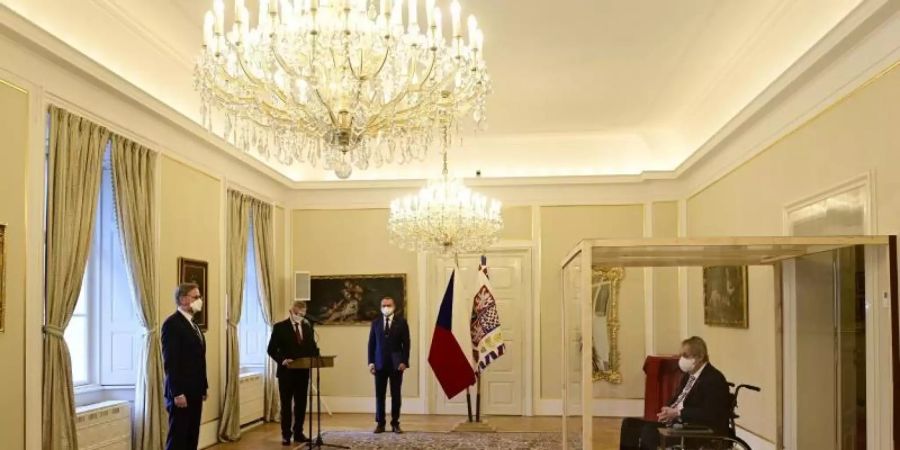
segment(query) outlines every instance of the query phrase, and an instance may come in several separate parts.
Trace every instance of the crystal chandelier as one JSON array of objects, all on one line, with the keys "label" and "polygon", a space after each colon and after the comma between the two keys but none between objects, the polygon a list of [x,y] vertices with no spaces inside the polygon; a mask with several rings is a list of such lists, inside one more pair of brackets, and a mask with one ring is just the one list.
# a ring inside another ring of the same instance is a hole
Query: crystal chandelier
[{"label": "crystal chandelier", "polygon": [[481,253],[498,240],[503,224],[501,213],[501,202],[471,191],[462,181],[449,176],[447,164],[447,147],[449,143],[449,131],[444,131],[443,169],[441,178],[429,180],[426,185],[415,195],[409,195],[391,201],[388,228],[391,242],[402,248],[413,251],[421,251],[449,256],[464,253]]},{"label": "crystal chandelier", "polygon": [[214,109],[224,115],[225,135],[246,152],[255,149],[264,159],[275,159],[283,164],[306,163],[334,171],[339,178],[348,178],[354,168],[364,170],[372,164],[403,163],[423,159],[436,131],[469,115],[480,128],[484,118],[485,99],[491,87],[482,53],[484,36],[474,16],[468,16],[466,37],[461,26],[461,7],[457,0],[450,5],[451,33],[445,38],[441,11],[432,0],[424,0],[425,29],[419,27],[419,0],[393,0],[354,0],[260,0],[258,19],[253,27],[244,0],[235,0],[231,29],[226,33],[224,0],[214,0],[213,10],[206,13],[204,27],[204,46],[195,68],[195,86],[201,95],[203,124],[211,129]]}]

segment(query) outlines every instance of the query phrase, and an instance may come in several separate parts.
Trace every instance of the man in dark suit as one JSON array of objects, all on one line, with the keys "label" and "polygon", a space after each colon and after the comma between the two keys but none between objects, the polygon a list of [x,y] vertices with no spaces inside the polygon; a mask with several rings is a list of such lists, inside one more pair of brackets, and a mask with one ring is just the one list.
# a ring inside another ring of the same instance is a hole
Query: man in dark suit
[{"label": "man in dark suit", "polygon": [[193,321],[193,315],[202,310],[203,303],[197,283],[181,283],[175,291],[176,311],[166,319],[161,328],[162,354],[164,362],[166,407],[169,415],[169,428],[165,450],[196,450],[198,446],[199,433],[203,403],[206,399],[208,386],[206,371],[205,349],[205,339],[199,328]]},{"label": "man in dark suit", "polygon": [[392,401],[391,410],[391,428],[394,433],[403,433],[400,427],[401,391],[403,373],[409,366],[410,344],[410,336],[408,324],[404,318],[394,314],[395,310],[394,298],[386,297],[381,300],[381,308],[382,316],[374,320],[371,325],[368,347],[368,356],[369,370],[375,377],[376,403],[376,424],[375,433],[383,433],[385,429],[385,409],[387,385],[389,381]]},{"label": "man in dark suit", "polygon": [[685,373],[673,397],[657,415],[658,422],[649,422],[634,418],[628,418],[623,421],[620,445],[620,449],[657,449],[659,444],[658,428],[671,424],[680,423],[710,427],[717,435],[728,435],[729,419],[732,412],[728,385],[725,377],[720,371],[710,364],[706,343],[703,339],[695,336],[682,341],[682,352],[679,364],[681,370]]},{"label": "man in dark suit", "polygon": [[[288,367],[295,359],[318,355],[318,349],[310,322],[306,318],[306,303],[302,301],[294,301],[290,310],[290,317],[274,325],[266,353],[277,363],[277,375],[280,395],[281,413],[282,445],[290,445],[292,435],[295,443],[308,441],[303,431],[310,374],[310,369],[293,369]],[[293,404],[293,421],[292,418],[292,402]]]}]

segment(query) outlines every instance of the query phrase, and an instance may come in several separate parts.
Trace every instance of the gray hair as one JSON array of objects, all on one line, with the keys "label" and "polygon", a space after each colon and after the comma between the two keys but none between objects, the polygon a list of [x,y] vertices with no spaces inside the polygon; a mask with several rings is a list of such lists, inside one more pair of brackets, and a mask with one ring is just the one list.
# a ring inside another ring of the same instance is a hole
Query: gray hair
[{"label": "gray hair", "polygon": [[689,338],[682,341],[682,346],[687,346],[690,350],[691,354],[696,357],[699,361],[704,363],[709,362],[709,356],[707,346],[704,340],[697,336],[693,336]]},{"label": "gray hair", "polygon": [[300,300],[294,299],[291,304],[291,308],[296,307],[304,307],[304,309],[307,305],[307,301],[303,300]]},{"label": "gray hair", "polygon": [[194,289],[199,289],[199,284],[192,282],[186,282],[184,283],[180,283],[176,289],[174,294],[174,298],[176,305],[180,305],[180,298],[186,296]]}]

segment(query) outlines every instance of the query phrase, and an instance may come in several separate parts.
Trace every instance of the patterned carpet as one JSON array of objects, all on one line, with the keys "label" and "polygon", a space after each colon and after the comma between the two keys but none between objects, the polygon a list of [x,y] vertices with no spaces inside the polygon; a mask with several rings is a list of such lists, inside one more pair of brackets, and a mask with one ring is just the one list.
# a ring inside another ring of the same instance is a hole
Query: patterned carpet
[{"label": "patterned carpet", "polygon": [[330,431],[323,434],[323,441],[328,444],[336,444],[350,447],[354,449],[403,450],[429,450],[433,449],[478,450],[488,449],[495,450],[557,450],[561,447],[559,433],[540,432],[518,433],[507,432],[489,433],[455,432],[446,433],[436,432],[409,432],[402,434],[387,433],[376,435],[370,432],[352,431]]}]

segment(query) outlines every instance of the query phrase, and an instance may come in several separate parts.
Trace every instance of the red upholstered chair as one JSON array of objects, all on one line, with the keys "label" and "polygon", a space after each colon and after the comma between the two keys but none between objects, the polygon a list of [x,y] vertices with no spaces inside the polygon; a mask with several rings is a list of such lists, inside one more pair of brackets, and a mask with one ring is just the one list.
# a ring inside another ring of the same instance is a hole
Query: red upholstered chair
[{"label": "red upholstered chair", "polygon": [[681,380],[682,374],[678,366],[679,356],[651,356],[646,357],[643,369],[646,375],[645,382],[644,420],[657,421],[656,415],[674,395]]}]

